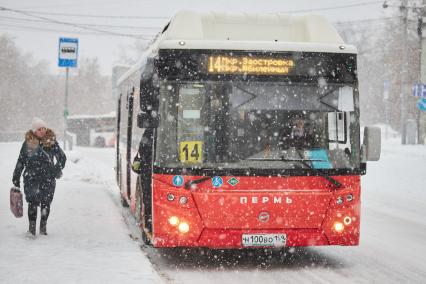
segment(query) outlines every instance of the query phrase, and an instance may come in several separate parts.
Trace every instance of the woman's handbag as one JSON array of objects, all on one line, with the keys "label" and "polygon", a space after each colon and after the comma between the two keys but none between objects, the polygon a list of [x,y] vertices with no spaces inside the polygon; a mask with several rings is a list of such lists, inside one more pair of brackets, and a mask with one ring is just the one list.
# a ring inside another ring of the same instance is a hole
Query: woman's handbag
[{"label": "woman's handbag", "polygon": [[19,218],[23,216],[23,196],[19,188],[15,187],[12,187],[10,190],[10,207],[11,211],[16,218]]}]

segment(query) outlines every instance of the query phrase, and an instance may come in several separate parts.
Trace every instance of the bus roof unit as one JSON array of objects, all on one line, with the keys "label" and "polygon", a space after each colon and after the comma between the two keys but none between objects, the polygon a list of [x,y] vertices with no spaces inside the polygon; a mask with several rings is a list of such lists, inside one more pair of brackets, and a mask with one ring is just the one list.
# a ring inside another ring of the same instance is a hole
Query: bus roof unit
[{"label": "bus roof unit", "polygon": [[294,16],[283,14],[235,14],[210,12],[205,14],[189,11],[181,11],[175,15],[159,39],[159,48],[174,49],[240,49],[253,50],[316,51],[346,53],[356,53],[355,47],[346,45],[335,29],[324,17],[316,15],[300,16]]}]

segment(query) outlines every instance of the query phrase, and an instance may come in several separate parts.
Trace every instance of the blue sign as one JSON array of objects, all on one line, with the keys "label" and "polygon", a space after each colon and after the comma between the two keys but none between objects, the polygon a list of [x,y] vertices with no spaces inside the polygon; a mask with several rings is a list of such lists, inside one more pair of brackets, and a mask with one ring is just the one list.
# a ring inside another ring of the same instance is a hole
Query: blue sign
[{"label": "blue sign", "polygon": [[216,176],[212,178],[212,185],[217,188],[217,187],[221,187],[223,183],[223,181],[221,177],[220,176]]},{"label": "blue sign", "polygon": [[175,175],[173,178],[173,185],[177,187],[178,187],[182,186],[184,182],[184,178],[180,175]]},{"label": "blue sign", "polygon": [[76,38],[60,38],[59,41],[58,63],[59,68],[60,67],[77,67],[78,51],[78,39]]},{"label": "blue sign", "polygon": [[424,84],[418,83],[420,84],[414,84],[413,89],[413,96],[416,97],[426,98],[426,85]]},{"label": "blue sign", "polygon": [[424,112],[426,112],[426,98],[422,98],[418,100],[416,104],[419,109],[420,110]]}]

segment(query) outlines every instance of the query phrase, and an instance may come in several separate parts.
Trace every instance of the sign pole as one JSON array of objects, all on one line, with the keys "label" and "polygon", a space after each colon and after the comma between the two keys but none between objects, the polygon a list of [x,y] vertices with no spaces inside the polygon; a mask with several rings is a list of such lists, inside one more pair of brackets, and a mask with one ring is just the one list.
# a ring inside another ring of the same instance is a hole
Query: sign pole
[{"label": "sign pole", "polygon": [[[64,142],[64,150],[66,150],[67,142],[67,129],[68,131],[67,119],[69,114],[68,105],[68,94],[69,72],[69,68],[77,68],[78,50],[78,38],[59,38],[58,66],[66,68],[65,91],[64,106]],[[69,146],[69,150],[72,150],[72,144],[70,141]]]},{"label": "sign pole", "polygon": [[[420,61],[421,74],[420,79],[422,83],[426,82],[426,23],[425,19],[426,15],[426,1],[424,0],[422,2],[422,8],[421,15],[422,19],[421,32],[421,63]],[[426,142],[426,116],[424,112],[420,114],[419,112],[418,140],[418,144],[425,144]],[[421,108],[419,108],[420,110],[421,112]]]},{"label": "sign pole", "polygon": [[69,73],[69,69],[70,68],[66,67],[66,72],[65,87],[65,91],[64,110],[64,150],[66,150],[67,132],[67,126],[68,108],[68,85]]}]

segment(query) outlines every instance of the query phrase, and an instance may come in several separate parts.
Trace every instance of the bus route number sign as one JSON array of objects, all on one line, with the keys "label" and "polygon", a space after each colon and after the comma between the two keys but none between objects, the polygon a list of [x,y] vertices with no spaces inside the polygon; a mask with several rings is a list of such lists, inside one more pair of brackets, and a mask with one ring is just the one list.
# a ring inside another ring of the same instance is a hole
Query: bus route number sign
[{"label": "bus route number sign", "polygon": [[243,74],[266,75],[288,75],[295,65],[294,60],[287,58],[264,57],[246,56],[233,56],[213,55],[208,57],[208,73],[220,74],[218,73],[227,74]]},{"label": "bus route number sign", "polygon": [[179,158],[182,163],[200,163],[202,160],[202,141],[181,141],[179,145]]}]

